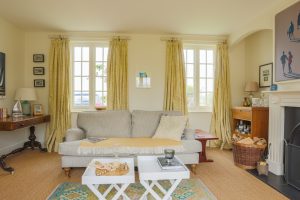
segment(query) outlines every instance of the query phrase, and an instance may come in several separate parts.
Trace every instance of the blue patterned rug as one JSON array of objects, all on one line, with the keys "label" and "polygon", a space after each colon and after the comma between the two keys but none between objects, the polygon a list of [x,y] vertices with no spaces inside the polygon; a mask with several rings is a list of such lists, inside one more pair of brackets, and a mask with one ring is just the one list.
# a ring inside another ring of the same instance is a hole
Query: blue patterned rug
[{"label": "blue patterned rug", "polygon": [[[216,198],[209,190],[200,180],[196,179],[191,179],[187,180],[182,180],[181,182],[172,195],[172,200],[216,200]],[[57,187],[52,193],[47,200],[97,200],[97,198],[88,188],[88,187],[79,183],[70,183],[66,182],[59,185]],[[143,186],[139,183],[132,184],[126,189],[126,193],[130,199],[134,200],[138,200],[145,190]],[[160,181],[160,183],[164,188],[169,189],[170,185],[169,181]],[[106,197],[110,200],[116,191],[112,189],[112,192]],[[103,186],[103,185],[98,188],[103,193],[108,186]],[[148,195],[148,199],[151,200],[155,199],[152,196]],[[155,191],[158,191],[157,188],[154,188]],[[162,197],[161,193],[158,194]]]}]

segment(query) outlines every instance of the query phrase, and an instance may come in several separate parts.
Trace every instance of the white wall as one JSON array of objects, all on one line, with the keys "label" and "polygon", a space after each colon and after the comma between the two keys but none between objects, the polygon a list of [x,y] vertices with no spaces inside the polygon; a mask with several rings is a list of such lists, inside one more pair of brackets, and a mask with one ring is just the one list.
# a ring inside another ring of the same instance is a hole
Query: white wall
[{"label": "white wall", "polygon": [[[8,22],[0,18],[0,52],[6,53],[6,97],[0,99],[0,106],[8,109],[10,115],[11,113],[12,107],[15,102],[14,99],[15,92],[17,88],[21,87],[24,79],[24,46],[24,32],[14,26]],[[22,129],[12,132],[0,132],[0,155],[6,153],[7,153],[17,147],[21,146],[26,139],[28,135],[29,131],[26,129]]]}]

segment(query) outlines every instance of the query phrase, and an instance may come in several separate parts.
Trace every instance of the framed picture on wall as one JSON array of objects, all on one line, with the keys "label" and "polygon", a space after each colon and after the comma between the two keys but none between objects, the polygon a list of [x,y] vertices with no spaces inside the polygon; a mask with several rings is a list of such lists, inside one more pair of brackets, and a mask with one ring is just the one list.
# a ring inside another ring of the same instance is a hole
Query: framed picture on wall
[{"label": "framed picture on wall", "polygon": [[5,82],[6,82],[5,77],[5,54],[1,52],[0,53],[0,96],[4,96],[3,97],[6,95],[6,91]]},{"label": "framed picture on wall", "polygon": [[44,54],[33,54],[33,62],[44,62]]},{"label": "framed picture on wall", "polygon": [[275,16],[275,80],[276,82],[296,80],[296,79],[300,79],[300,58],[299,54],[300,50],[300,2],[295,4],[282,11]]},{"label": "framed picture on wall", "polygon": [[44,75],[45,74],[45,70],[44,67],[33,67],[33,75]]},{"label": "framed picture on wall", "polygon": [[45,87],[45,80],[43,79],[34,79],[34,87]]},{"label": "framed picture on wall", "polygon": [[266,64],[260,65],[259,68],[259,86],[260,88],[269,87],[271,86],[273,81],[272,82],[273,72],[272,74],[273,67],[273,63],[268,63]]}]

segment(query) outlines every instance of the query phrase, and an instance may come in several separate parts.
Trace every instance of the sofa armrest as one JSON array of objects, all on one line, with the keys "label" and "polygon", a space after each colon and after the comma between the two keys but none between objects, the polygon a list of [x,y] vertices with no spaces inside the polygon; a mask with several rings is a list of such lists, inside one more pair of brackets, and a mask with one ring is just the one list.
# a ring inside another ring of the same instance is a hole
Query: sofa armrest
[{"label": "sofa armrest", "polygon": [[68,129],[66,133],[65,140],[67,142],[79,140],[81,140],[85,138],[86,138],[86,134],[85,133],[82,129],[78,128],[70,128],[72,129]]},{"label": "sofa armrest", "polygon": [[185,128],[184,131],[183,136],[184,134],[184,139],[189,140],[194,140],[195,138],[195,129]]}]

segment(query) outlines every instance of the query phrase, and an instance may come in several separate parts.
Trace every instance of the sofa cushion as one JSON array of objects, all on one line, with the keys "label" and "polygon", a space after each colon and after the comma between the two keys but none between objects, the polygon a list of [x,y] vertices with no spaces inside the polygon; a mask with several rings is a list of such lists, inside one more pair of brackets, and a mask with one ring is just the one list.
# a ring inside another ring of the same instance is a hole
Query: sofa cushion
[{"label": "sofa cushion", "polygon": [[148,138],[153,136],[159,124],[161,116],[164,115],[173,116],[179,115],[183,115],[179,112],[173,111],[148,111],[138,110],[134,110],[132,113],[132,137],[136,138],[137,137],[143,137]]},{"label": "sofa cushion", "polygon": [[187,121],[187,117],[185,116],[162,116],[158,127],[153,137],[154,138],[161,138],[170,139],[178,141],[180,141],[184,131]]},{"label": "sofa cushion", "polygon": [[[80,144],[80,141],[73,141],[71,142],[64,142],[59,144],[59,154],[63,155],[74,156],[89,156],[87,155],[81,155],[78,153],[78,149]],[[196,140],[182,140],[182,144],[184,148],[184,151],[177,154],[181,154],[192,153],[201,152],[201,149],[202,147],[200,142]],[[100,154],[98,155],[90,155],[93,156],[114,156],[109,154],[106,155]],[[124,152],[124,155],[126,155],[126,152]]]},{"label": "sofa cushion", "polygon": [[132,137],[136,138],[137,137],[143,137],[148,138],[153,136],[156,130],[159,123],[162,112],[160,111],[148,111],[134,110],[132,113]]},{"label": "sofa cushion", "polygon": [[84,130],[86,134],[86,137],[107,137],[105,138],[111,137],[109,138],[118,137],[131,137],[131,115],[129,111],[98,111],[94,112],[82,112],[78,113],[77,123],[78,127]]}]

